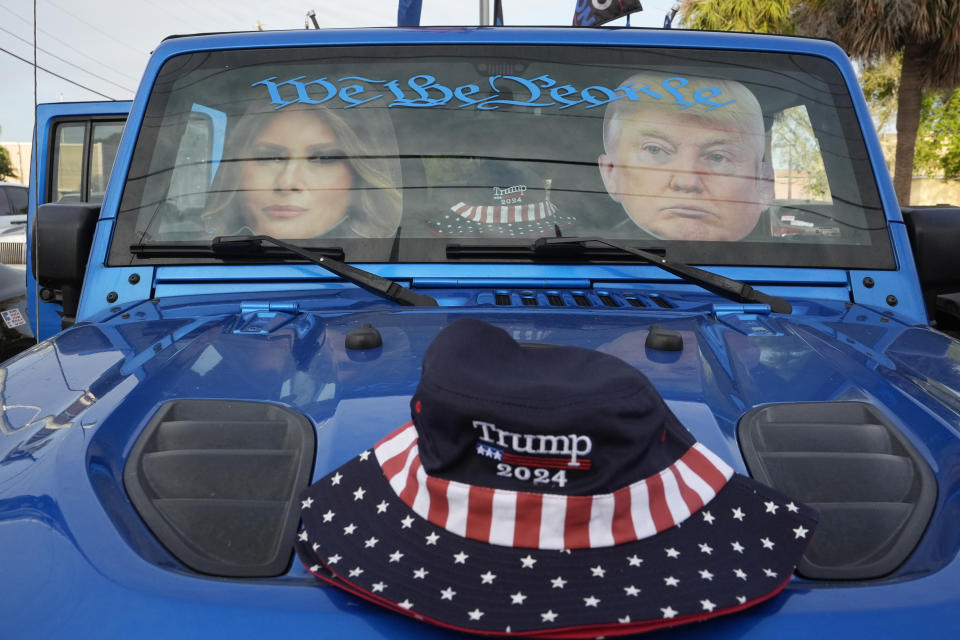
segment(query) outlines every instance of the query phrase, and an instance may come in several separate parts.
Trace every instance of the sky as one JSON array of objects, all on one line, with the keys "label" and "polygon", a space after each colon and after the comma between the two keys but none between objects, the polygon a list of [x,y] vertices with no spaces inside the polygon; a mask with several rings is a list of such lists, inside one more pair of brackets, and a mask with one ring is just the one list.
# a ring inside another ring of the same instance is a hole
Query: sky
[{"label": "sky", "polygon": [[[34,3],[36,7],[37,66],[36,102],[81,101],[132,98],[152,50],[167,36],[177,34],[256,30],[259,24],[265,30],[303,29],[308,11],[313,10],[321,28],[395,26],[398,0],[97,0],[0,0],[0,142],[29,142],[32,136],[34,105],[34,75],[33,71]],[[570,26],[577,0],[503,0],[504,23],[508,25],[545,25]],[[479,21],[479,0],[422,0],[421,25],[476,25]],[[644,10],[630,17],[632,27],[662,27],[664,16],[678,0],[643,0]],[[609,24],[624,25],[624,18]]]}]

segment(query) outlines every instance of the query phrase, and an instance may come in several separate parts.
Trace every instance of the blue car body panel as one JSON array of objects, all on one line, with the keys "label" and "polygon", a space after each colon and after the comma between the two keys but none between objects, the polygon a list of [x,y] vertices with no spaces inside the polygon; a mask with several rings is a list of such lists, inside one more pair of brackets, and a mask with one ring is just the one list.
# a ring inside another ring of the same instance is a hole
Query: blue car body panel
[{"label": "blue car body panel", "polygon": [[[158,542],[140,519],[124,489],[124,461],[158,407],[172,399],[258,400],[293,408],[315,424],[318,443],[312,478],[320,478],[407,421],[423,353],[437,332],[462,314],[487,320],[522,340],[574,345],[606,351],[625,360],[647,375],[683,424],[700,440],[741,473],[747,472],[737,439],[737,422],[749,408],[783,402],[865,401],[879,408],[917,449],[938,479],[936,506],[926,533],[903,566],[881,580],[836,584],[795,578],[782,593],[749,611],[654,634],[658,637],[955,637],[960,619],[960,343],[926,326],[927,318],[904,225],[862,94],[851,91],[880,192],[897,264],[895,271],[706,266],[791,300],[795,313],[786,316],[719,298],[648,265],[536,265],[382,264],[358,265],[435,296],[440,308],[398,308],[312,265],[107,267],[106,262],[122,191],[152,85],[163,63],[182,53],[216,49],[298,46],[501,43],[649,46],[787,51],[824,57],[837,64],[850,88],[858,85],[852,67],[840,48],[818,40],[668,31],[450,28],[287,32],[174,38],[157,47],[133,104],[51,106],[38,112],[36,148],[45,148],[51,120],[62,113],[129,113],[88,264],[77,324],[3,364],[0,390],[0,575],[6,588],[0,599],[0,635],[7,637],[219,637],[250,638],[314,635],[373,638],[450,638],[456,634],[399,616],[321,584],[294,558],[287,574],[272,578],[245,579],[202,576],[186,568]],[[590,295],[627,292],[669,299],[671,308],[523,307],[521,297],[549,293],[551,288]],[[657,323],[681,333],[685,349],[679,357],[651,354],[643,345],[649,326]],[[363,358],[343,349],[346,332],[367,322],[380,329],[384,346]],[[60,319],[43,310],[38,322],[49,330]],[[30,182],[44,185],[47,168],[40,165]],[[508,296],[509,305],[494,304],[497,294]],[[264,371],[277,383],[264,386]]]}]

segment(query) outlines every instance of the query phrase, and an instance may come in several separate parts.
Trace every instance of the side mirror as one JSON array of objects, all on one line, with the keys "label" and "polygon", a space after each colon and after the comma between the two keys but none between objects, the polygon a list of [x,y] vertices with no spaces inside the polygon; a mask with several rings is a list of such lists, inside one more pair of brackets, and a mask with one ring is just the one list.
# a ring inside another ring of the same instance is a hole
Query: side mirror
[{"label": "side mirror", "polygon": [[85,203],[70,204],[48,203],[38,207],[33,238],[32,254],[37,283],[42,287],[41,298],[46,301],[59,302],[63,308],[61,323],[64,329],[75,322],[86,267],[100,210],[100,205]]}]

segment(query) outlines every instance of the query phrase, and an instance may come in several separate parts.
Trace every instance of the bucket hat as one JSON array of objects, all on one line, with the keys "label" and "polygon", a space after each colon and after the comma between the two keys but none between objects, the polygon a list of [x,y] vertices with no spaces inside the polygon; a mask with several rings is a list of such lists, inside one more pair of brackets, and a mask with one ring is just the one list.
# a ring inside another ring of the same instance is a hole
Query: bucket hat
[{"label": "bucket hat", "polygon": [[702,620],[754,606],[782,591],[812,536],[818,516],[813,509],[742,475],[685,430],[643,373],[614,356],[579,347],[519,344],[506,331],[476,319],[458,319],[439,333],[424,355],[420,382],[411,400],[412,420],[304,491],[301,500],[302,527],[295,547],[302,562],[317,578],[385,607],[433,624],[474,633],[573,638],[620,635]]}]

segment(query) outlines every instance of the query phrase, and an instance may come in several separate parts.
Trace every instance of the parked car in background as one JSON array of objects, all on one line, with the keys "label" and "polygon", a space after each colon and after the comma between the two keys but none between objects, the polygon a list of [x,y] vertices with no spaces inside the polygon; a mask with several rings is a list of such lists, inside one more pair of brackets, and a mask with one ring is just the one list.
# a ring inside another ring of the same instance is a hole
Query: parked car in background
[{"label": "parked car in background", "polygon": [[26,223],[28,210],[28,200],[29,188],[24,185],[2,182],[0,182],[0,230],[9,225]]}]

